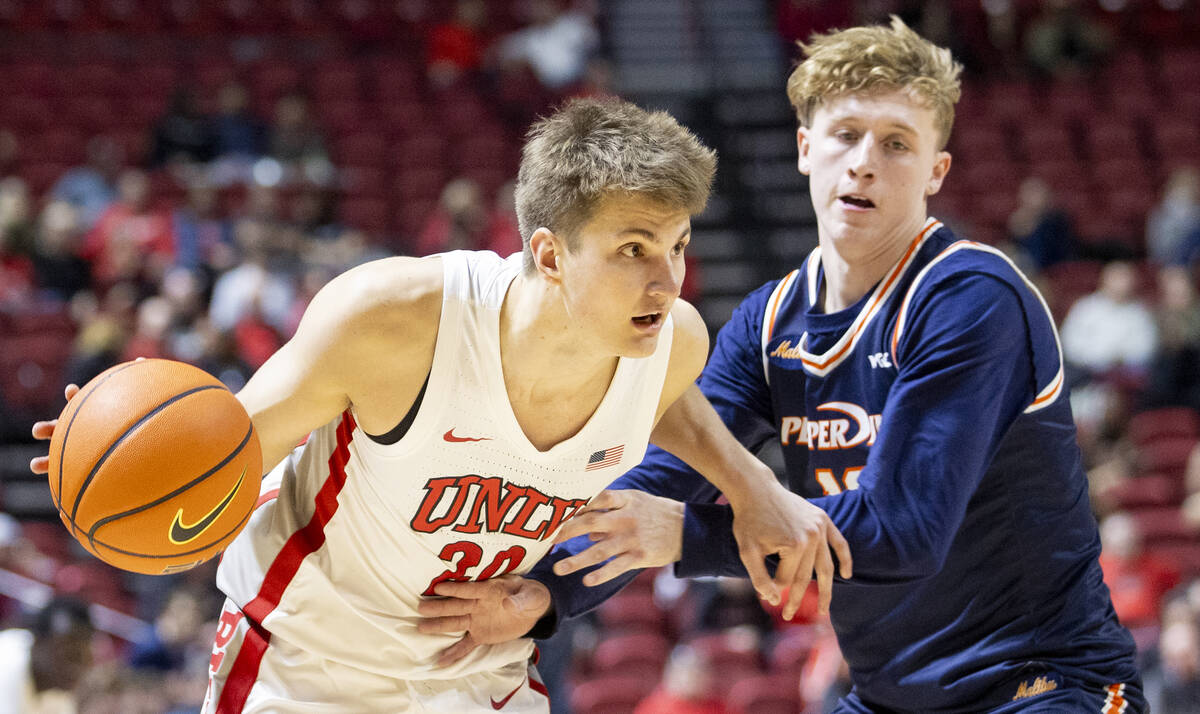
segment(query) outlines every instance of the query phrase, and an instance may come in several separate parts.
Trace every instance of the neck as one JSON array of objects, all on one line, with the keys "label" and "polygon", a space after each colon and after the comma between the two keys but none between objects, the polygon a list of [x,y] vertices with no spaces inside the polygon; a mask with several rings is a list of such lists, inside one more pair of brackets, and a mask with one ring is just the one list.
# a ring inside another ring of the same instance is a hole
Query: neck
[{"label": "neck", "polygon": [[572,394],[583,384],[604,375],[611,376],[617,361],[616,357],[596,348],[578,328],[577,322],[571,319],[560,293],[546,282],[522,272],[514,279],[503,301],[500,318],[500,353],[505,381],[511,397],[558,398],[563,394]]},{"label": "neck", "polygon": [[926,218],[922,216],[918,221],[897,228],[890,235],[882,236],[875,243],[877,249],[861,255],[846,255],[838,250],[837,242],[822,234],[819,239],[821,250],[821,260],[825,278],[822,298],[825,313],[831,313],[842,310],[854,304],[875,287],[904,255],[912,241],[924,226]]}]

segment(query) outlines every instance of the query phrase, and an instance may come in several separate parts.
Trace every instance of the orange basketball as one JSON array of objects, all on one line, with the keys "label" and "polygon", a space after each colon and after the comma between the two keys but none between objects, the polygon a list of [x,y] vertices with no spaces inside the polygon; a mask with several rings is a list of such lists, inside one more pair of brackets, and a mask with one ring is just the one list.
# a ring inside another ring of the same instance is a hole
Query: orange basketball
[{"label": "orange basketball", "polygon": [[247,522],[257,498],[262,468],[261,448],[249,416],[235,396],[211,375],[193,366],[169,360],[149,359],[115,365],[86,384],[61,413],[50,444],[49,487],[62,521],[83,546],[105,562],[125,570],[159,575],[189,569],[211,558],[227,546]]}]

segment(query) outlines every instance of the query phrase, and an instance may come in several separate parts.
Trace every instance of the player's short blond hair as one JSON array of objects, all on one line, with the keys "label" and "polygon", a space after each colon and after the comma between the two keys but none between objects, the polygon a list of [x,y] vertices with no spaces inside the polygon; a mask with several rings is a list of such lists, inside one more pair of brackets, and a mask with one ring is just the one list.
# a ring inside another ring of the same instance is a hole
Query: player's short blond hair
[{"label": "player's short blond hair", "polygon": [[848,93],[901,89],[912,92],[934,110],[936,126],[939,132],[939,150],[944,147],[949,138],[954,119],[954,106],[961,95],[960,75],[963,67],[952,58],[950,51],[923,38],[896,16],[892,16],[890,26],[864,26],[813,36],[808,43],[798,43],[806,58],[790,75],[786,91],[802,126],[810,127],[816,110],[826,99]]},{"label": "player's short blond hair", "polygon": [[576,232],[603,197],[613,194],[638,194],[672,207],[684,208],[694,215],[702,211],[708,199],[715,170],[715,153],[665,111],[650,112],[618,99],[574,99],[531,127],[523,150],[515,193],[516,211],[524,248],[526,270],[533,270],[533,258],[528,244],[533,233],[543,226],[565,238],[569,250],[575,248]]}]

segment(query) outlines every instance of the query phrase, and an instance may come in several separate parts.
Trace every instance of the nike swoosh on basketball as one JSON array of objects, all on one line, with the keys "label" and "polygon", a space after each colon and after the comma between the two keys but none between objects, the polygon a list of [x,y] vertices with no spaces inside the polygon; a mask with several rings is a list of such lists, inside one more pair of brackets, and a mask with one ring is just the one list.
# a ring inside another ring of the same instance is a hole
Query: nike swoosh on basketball
[{"label": "nike swoosh on basketball", "polygon": [[179,544],[185,544],[197,538],[217,520],[233,499],[244,479],[248,467],[244,467],[242,472],[237,481],[219,504],[197,522],[186,526],[182,521],[183,511],[181,507],[177,512],[170,528],[169,537],[172,543]]},{"label": "nike swoosh on basketball", "polygon": [[490,701],[494,710],[501,710],[508,702],[524,685],[524,680],[514,690],[498,702],[493,697]]},{"label": "nike swoosh on basketball", "polygon": [[444,440],[451,443],[476,442],[488,440],[492,440],[491,437],[484,437],[476,438],[455,436],[453,433],[454,429],[452,428],[443,435]]}]

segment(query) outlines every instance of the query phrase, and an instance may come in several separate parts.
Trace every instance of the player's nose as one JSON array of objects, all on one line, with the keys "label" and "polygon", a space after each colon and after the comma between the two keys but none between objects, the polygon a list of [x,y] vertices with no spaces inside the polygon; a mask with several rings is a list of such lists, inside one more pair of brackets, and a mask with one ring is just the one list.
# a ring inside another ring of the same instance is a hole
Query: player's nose
[{"label": "player's nose", "polygon": [[872,134],[866,134],[851,151],[848,169],[851,174],[857,177],[870,177],[874,175],[878,154],[880,147]]},{"label": "player's nose", "polygon": [[651,271],[648,289],[649,293],[657,297],[678,297],[684,277],[685,267],[683,260],[675,260],[671,255],[666,255],[653,261]]}]

